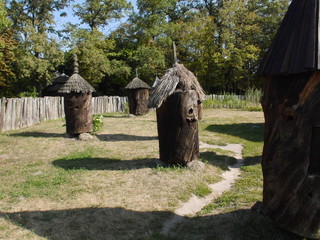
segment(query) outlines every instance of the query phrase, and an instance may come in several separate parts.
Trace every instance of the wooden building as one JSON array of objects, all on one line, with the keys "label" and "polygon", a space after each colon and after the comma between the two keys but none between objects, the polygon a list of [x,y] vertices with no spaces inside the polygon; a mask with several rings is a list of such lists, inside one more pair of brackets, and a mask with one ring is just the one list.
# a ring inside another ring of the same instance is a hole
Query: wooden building
[{"label": "wooden building", "polygon": [[58,92],[64,95],[64,104],[66,120],[66,130],[68,134],[74,135],[91,132],[93,131],[92,108],[92,92],[95,92],[95,89],[85,80],[79,75],[78,64],[75,57],[75,62],[74,71],[73,75],[68,79]]},{"label": "wooden building", "polygon": [[127,89],[128,94],[129,112],[130,114],[137,115],[144,115],[148,113],[149,111],[148,105],[149,93],[150,86],[137,77],[136,77],[130,82],[129,82],[125,89]]},{"label": "wooden building", "polygon": [[69,78],[69,76],[63,73],[61,75],[60,73],[56,73],[56,75],[50,84],[49,84],[43,89],[42,94],[44,96],[63,96],[63,94],[58,92],[61,88],[66,82]]},{"label": "wooden building", "polygon": [[262,101],[265,118],[264,149],[263,148],[262,166],[264,182],[263,197],[263,213],[267,215],[281,227],[306,238],[319,239],[320,235],[320,100],[320,88],[319,15],[319,0],[293,0],[278,32],[268,52],[260,65],[259,74],[265,77],[264,95]]},{"label": "wooden building", "polygon": [[194,74],[184,67],[184,65],[176,63],[172,68],[168,69],[164,76],[158,82],[153,90],[149,100],[148,108],[156,108],[157,122],[159,140],[160,158],[161,161],[166,164],[177,164],[186,165],[199,157],[198,121],[201,117],[201,104],[205,97],[204,92]]}]

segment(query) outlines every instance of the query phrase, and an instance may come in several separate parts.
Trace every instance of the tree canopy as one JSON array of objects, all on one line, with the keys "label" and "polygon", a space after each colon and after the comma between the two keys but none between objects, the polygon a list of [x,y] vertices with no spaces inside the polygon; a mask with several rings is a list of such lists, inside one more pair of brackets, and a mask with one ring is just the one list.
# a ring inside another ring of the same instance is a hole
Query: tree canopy
[{"label": "tree canopy", "polygon": [[[261,88],[261,83],[256,74],[261,59],[267,50],[286,11],[290,1],[284,0],[137,0],[137,10],[133,9],[131,3],[126,0],[85,0],[78,4],[65,0],[15,0],[7,1],[5,6],[0,0],[0,29],[2,33],[0,39],[0,69],[7,69],[0,72],[0,95],[40,95],[42,90],[52,79],[56,71],[72,74],[72,61],[71,57],[74,53],[78,54],[80,74],[97,89],[98,94],[117,95],[125,95],[124,86],[137,75],[151,86],[156,77],[161,77],[167,68],[171,67],[173,63],[172,41],[176,41],[178,52],[178,60],[196,75],[207,93],[216,93],[227,92],[242,93],[251,88]],[[65,24],[59,33],[54,30],[54,14],[64,15],[66,5],[73,10],[73,14],[79,18],[79,24]],[[120,19],[124,22],[116,29],[107,33],[105,31],[110,23]]]}]

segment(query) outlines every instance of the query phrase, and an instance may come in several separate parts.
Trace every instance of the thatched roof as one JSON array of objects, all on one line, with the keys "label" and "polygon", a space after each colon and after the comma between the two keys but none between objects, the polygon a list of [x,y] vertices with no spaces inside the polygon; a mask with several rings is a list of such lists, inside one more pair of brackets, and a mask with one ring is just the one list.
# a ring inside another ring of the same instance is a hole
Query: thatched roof
[{"label": "thatched roof", "polygon": [[268,52],[261,63],[258,73],[264,76],[283,75],[307,72],[307,71],[320,69],[319,53],[319,43],[318,45],[320,31],[318,31],[319,21],[318,23],[319,15],[319,0],[293,0],[283,20],[279,30]]},{"label": "thatched roof", "polygon": [[69,79],[69,76],[63,73],[61,74],[57,74],[55,78],[53,79],[51,83],[46,86],[43,91],[44,91],[45,94],[57,94],[58,92],[66,81]]},{"label": "thatched roof", "polygon": [[58,92],[61,93],[69,93],[73,92],[80,93],[95,92],[95,89],[85,80],[77,73],[74,73],[66,82],[60,89]]},{"label": "thatched roof", "polygon": [[130,82],[129,82],[125,88],[126,89],[150,89],[150,86],[146,83],[137,77],[136,77]]},{"label": "thatched roof", "polygon": [[195,75],[181,64],[176,63],[172,68],[168,69],[164,76],[160,80],[153,91],[153,92],[149,99],[148,108],[159,108],[166,99],[169,96],[174,93],[175,89],[181,89],[182,91],[193,90],[197,91],[199,101],[205,101],[205,94],[197,79]]},{"label": "thatched roof", "polygon": [[73,92],[78,93],[84,93],[91,92],[95,92],[95,89],[84,79],[79,75],[79,72],[77,60],[77,56],[75,54],[74,58],[75,62],[74,63],[74,72],[72,76],[68,79],[58,92],[61,93],[65,94]]},{"label": "thatched roof", "polygon": [[159,84],[160,80],[156,75],[156,78],[152,86],[152,88],[154,88]]}]

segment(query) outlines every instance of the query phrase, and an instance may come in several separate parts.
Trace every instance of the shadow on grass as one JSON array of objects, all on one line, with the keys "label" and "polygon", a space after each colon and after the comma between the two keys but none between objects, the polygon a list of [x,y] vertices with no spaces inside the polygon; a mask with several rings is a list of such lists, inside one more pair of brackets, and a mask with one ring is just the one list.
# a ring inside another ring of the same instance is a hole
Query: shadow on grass
[{"label": "shadow on grass", "polygon": [[65,133],[54,133],[38,132],[23,132],[19,133],[13,133],[9,134],[9,136],[18,137],[28,137],[45,138],[52,138],[56,137],[63,138],[67,136]]},{"label": "shadow on grass", "polygon": [[205,129],[208,131],[225,134],[234,136],[242,138],[249,141],[256,142],[262,142],[263,140],[263,134],[264,124],[262,123],[241,123],[237,124],[230,124],[214,125],[210,125]]},{"label": "shadow on grass", "polygon": [[248,166],[253,165],[261,164],[262,156],[256,156],[252,157],[248,157],[244,158],[244,166]]},{"label": "shadow on grass", "polygon": [[[117,240],[121,239],[174,240],[199,239],[200,240],[208,239],[213,240],[234,239],[241,240],[270,240],[274,239],[283,240],[302,240],[302,238],[282,230],[277,227],[267,219],[249,210],[239,210],[228,213],[204,216],[191,217],[187,217],[173,229],[168,236],[163,236],[160,232],[162,228],[162,224],[168,219],[173,216],[173,213],[168,211],[146,211],[142,212],[130,210],[123,208],[80,208],[74,209],[39,211],[0,212],[0,217],[10,221],[15,224],[26,229],[35,234],[41,237],[52,240],[69,239],[102,239]],[[12,227],[12,235],[16,236],[14,231],[20,231]],[[10,230],[5,235],[9,236]]]},{"label": "shadow on grass", "polygon": [[206,151],[208,152],[201,152],[200,155],[200,159],[201,159],[205,162],[207,162],[212,165],[217,167],[225,171],[230,169],[228,167],[237,163],[237,159],[236,158],[224,155],[218,155],[214,152]]},{"label": "shadow on grass", "polygon": [[147,141],[156,140],[159,139],[155,136],[141,136],[122,134],[98,134],[97,137],[99,140],[104,141]]},{"label": "shadow on grass", "polygon": [[53,165],[67,170],[73,169],[96,170],[132,170],[137,169],[152,168],[156,167],[156,162],[155,164],[156,159],[150,159],[144,158],[146,159],[125,160],[113,159],[104,158],[82,157],[84,158],[68,159],[66,158],[58,159],[52,162]]}]

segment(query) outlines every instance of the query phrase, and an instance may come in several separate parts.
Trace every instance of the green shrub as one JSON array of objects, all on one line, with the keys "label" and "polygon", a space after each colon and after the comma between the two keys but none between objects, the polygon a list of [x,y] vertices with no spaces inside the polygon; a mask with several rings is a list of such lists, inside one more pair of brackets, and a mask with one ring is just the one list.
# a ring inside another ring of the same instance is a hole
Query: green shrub
[{"label": "green shrub", "polygon": [[129,114],[129,103],[127,101],[125,104],[125,113]]},{"label": "green shrub", "polygon": [[102,128],[104,124],[103,121],[103,116],[101,115],[97,115],[93,116],[93,132],[91,133],[95,134]]},{"label": "green shrub", "polygon": [[236,109],[250,111],[260,111],[262,110],[261,106],[260,101],[262,94],[261,90],[257,89],[249,89],[243,97],[235,95],[235,94],[226,93],[223,95],[217,95],[213,98],[209,97],[203,102],[203,106],[205,109],[216,108],[221,108]]}]

